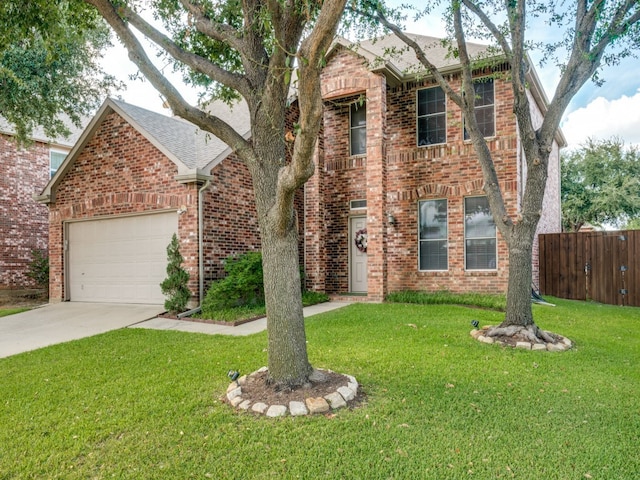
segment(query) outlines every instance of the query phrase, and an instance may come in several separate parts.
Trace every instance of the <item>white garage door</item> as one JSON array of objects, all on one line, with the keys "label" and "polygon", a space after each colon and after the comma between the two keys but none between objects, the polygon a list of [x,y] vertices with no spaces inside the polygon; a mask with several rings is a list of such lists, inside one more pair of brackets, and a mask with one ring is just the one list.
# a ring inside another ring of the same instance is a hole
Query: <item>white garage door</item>
[{"label": "white garage door", "polygon": [[134,216],[70,223],[68,227],[68,250],[69,297],[70,301],[157,304],[163,304],[165,299],[161,292],[159,285],[166,277],[167,255],[166,249],[174,232],[177,232],[178,216],[175,212]]}]

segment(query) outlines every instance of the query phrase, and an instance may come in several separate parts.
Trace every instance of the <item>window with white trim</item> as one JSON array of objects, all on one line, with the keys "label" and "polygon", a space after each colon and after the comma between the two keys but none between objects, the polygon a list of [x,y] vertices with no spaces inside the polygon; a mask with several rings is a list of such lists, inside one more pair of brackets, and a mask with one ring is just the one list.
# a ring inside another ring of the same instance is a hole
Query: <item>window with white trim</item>
[{"label": "window with white trim", "polygon": [[417,90],[417,142],[418,146],[423,146],[446,143],[446,104],[444,91],[439,87]]},{"label": "window with white trim", "polygon": [[68,152],[60,150],[56,150],[50,149],[50,178],[54,176],[56,172],[63,162],[67,156]]},{"label": "window with white trim", "polygon": [[465,241],[465,270],[495,270],[497,263],[497,252],[496,227],[489,207],[488,200],[486,196],[480,197],[468,197],[464,199],[464,207],[465,229],[464,233]]},{"label": "window with white trim", "polygon": [[[474,82],[475,98],[475,115],[478,126],[481,132],[485,138],[495,136],[495,109],[494,82],[493,78],[482,78]],[[466,128],[464,131],[464,139],[467,140],[470,138]]]},{"label": "window with white trim", "polygon": [[366,154],[366,103],[356,102],[350,105],[350,155],[362,155]]},{"label": "window with white trim", "polygon": [[424,271],[442,271],[448,269],[448,226],[447,203],[447,199],[440,199],[436,200],[419,201],[419,270]]}]

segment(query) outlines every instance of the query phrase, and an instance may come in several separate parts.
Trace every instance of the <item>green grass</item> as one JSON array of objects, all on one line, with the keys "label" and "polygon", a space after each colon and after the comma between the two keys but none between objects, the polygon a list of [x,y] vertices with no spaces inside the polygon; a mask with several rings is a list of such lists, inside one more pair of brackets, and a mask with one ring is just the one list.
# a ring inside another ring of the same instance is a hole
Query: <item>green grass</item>
[{"label": "green grass", "polygon": [[501,311],[504,311],[506,307],[506,299],[505,295],[495,295],[475,293],[453,293],[446,291],[429,292],[415,291],[404,291],[387,294],[386,301],[394,303],[406,303],[428,305],[456,305],[473,306]]},{"label": "green grass", "polygon": [[0,308],[0,317],[2,317],[19,313],[30,310],[30,308]]},{"label": "green grass", "polygon": [[271,419],[236,413],[218,400],[228,385],[227,371],[232,368],[248,373],[267,363],[266,333],[237,338],[141,329],[125,329],[0,360],[0,479],[177,479],[200,478],[229,479],[459,479],[463,478],[572,479],[635,479],[640,471],[640,310],[552,299],[557,307],[533,306],[540,327],[563,334],[576,341],[576,348],[563,354],[506,349],[476,342],[469,335],[471,319],[478,319],[482,325],[499,323],[503,313],[455,306],[390,304],[358,304],[307,319],[308,350],[313,365],[355,375],[368,397],[358,409],[340,411],[330,418],[324,416]]},{"label": "green grass", "polygon": [[[193,316],[196,318],[207,319],[228,322],[232,322],[263,317],[266,315],[266,307],[263,305],[257,305],[253,306],[242,306],[231,308],[202,312]],[[329,300],[328,294],[307,291],[302,293],[302,302],[304,307],[325,302]]]}]

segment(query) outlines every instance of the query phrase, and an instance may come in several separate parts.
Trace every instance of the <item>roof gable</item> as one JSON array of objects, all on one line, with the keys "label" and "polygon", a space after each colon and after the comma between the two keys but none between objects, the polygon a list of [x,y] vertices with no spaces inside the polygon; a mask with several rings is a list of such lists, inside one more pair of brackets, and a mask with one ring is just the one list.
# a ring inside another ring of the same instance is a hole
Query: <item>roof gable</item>
[{"label": "roof gable", "polygon": [[[36,199],[44,204],[54,201],[56,187],[69,171],[88,142],[92,139],[107,116],[114,112],[120,116],[178,167],[178,178],[192,181],[207,177],[211,168],[228,156],[230,150],[226,144],[213,135],[182,119],[167,116],[114,99],[107,99],[85,129],[71,151],[54,176]],[[210,111],[229,123],[238,131],[242,133],[247,129],[248,117],[246,106],[238,104],[234,110],[227,106],[215,105],[215,109]]]}]

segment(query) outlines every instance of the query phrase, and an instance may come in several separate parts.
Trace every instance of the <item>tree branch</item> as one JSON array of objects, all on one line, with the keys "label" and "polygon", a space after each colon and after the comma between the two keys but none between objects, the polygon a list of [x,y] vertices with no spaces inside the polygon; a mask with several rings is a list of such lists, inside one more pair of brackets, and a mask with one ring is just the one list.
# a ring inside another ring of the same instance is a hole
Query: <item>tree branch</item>
[{"label": "tree branch", "polygon": [[275,211],[279,213],[277,223],[282,232],[290,219],[282,214],[286,211],[286,206],[293,202],[294,192],[311,177],[314,171],[313,154],[315,148],[323,114],[323,103],[321,93],[320,74],[324,64],[324,57],[330,46],[336,33],[338,23],[347,0],[325,0],[310,33],[302,42],[298,51],[298,99],[300,111],[299,122],[299,129],[296,136],[290,164],[282,168],[279,175]]},{"label": "tree branch", "polygon": [[462,108],[463,99],[461,95],[456,92],[438,70],[436,66],[428,59],[424,51],[417,42],[409,37],[396,25],[388,20],[380,8],[377,11],[377,18],[385,27],[391,31],[415,52],[416,56],[419,61],[426,69],[428,74],[432,75],[440,87],[452,101]]},{"label": "tree branch", "polygon": [[216,64],[200,56],[187,51],[181,48],[167,36],[163,34],[147,22],[138,14],[129,7],[121,7],[120,12],[122,17],[130,23],[146,37],[155,43],[175,59],[185,64],[194,70],[207,76],[212,79],[238,91],[244,98],[250,93],[250,86],[243,76],[228,71],[220,67]]},{"label": "tree branch", "polygon": [[484,182],[484,188],[496,225],[508,244],[510,240],[509,232],[513,225],[512,220],[508,217],[495,166],[485,138],[478,125],[475,113],[475,89],[472,76],[471,58],[468,53],[466,39],[462,22],[461,6],[456,4],[456,0],[452,0],[454,32],[457,44],[462,72],[462,83],[463,101],[461,107],[464,117],[466,128],[476,151],[483,174]]},{"label": "tree branch", "polygon": [[188,104],[178,91],[162,74],[153,64],[148,57],[142,45],[131,31],[112,3],[108,0],[83,0],[87,3],[94,6],[110,25],[127,50],[130,59],[150,82],[166,99],[175,114],[193,123],[202,129],[211,132],[236,151],[241,157],[253,155],[249,145],[246,140],[225,122],[200,110]]},{"label": "tree branch", "polygon": [[500,46],[509,59],[511,56],[511,48],[507,40],[494,23],[475,3],[469,0],[462,0],[464,5],[473,13],[477,16],[492,34]]},{"label": "tree branch", "polygon": [[193,18],[193,23],[199,32],[214,39],[228,44],[237,51],[242,52],[244,45],[238,31],[229,25],[213,21],[205,14],[202,6],[195,4],[189,0],[179,0],[181,5]]}]

